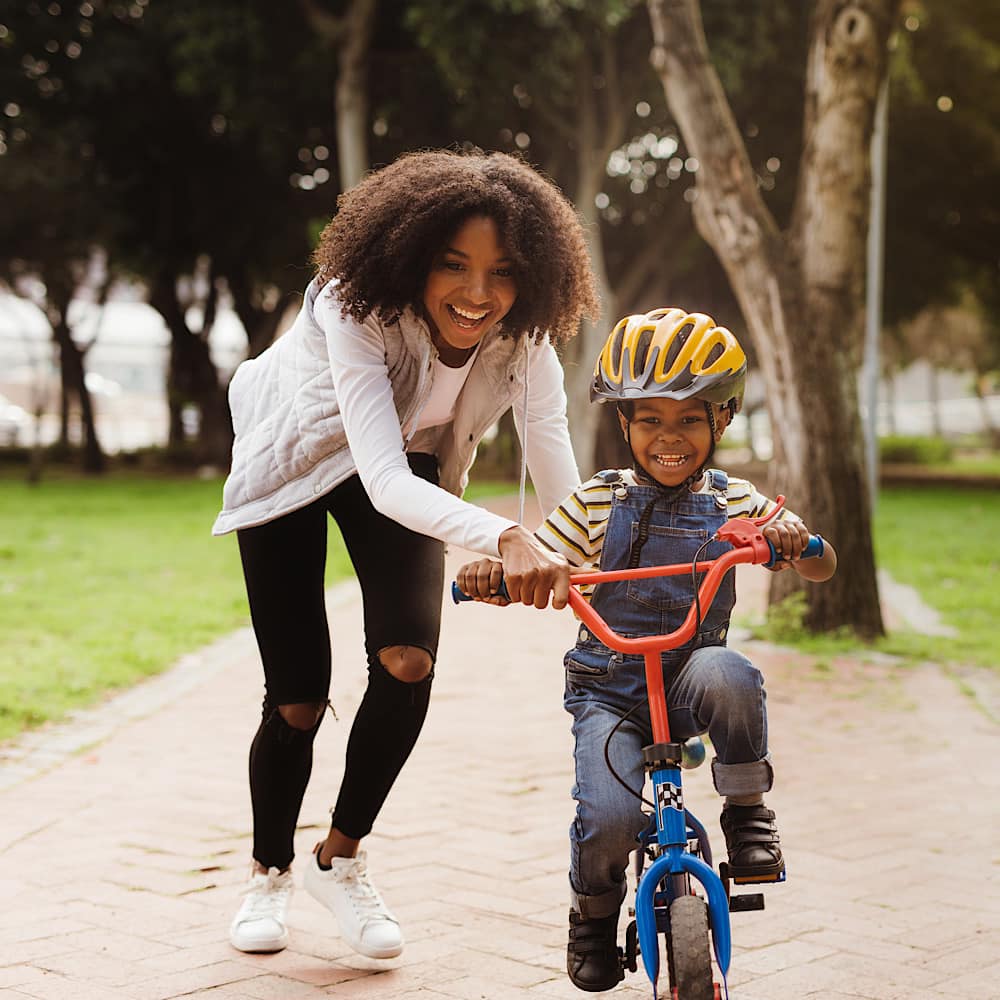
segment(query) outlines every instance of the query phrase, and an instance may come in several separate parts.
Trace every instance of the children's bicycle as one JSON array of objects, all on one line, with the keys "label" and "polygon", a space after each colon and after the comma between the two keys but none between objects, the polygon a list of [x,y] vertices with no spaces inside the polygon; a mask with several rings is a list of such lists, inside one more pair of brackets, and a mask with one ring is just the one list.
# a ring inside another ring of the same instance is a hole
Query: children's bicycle
[{"label": "children's bicycle", "polygon": [[[636,854],[636,890],[633,921],[628,925],[621,957],[624,969],[635,972],[640,955],[656,1000],[660,970],[659,934],[664,936],[672,1000],[720,1000],[729,993],[726,982],[732,951],[730,912],[764,909],[763,893],[734,894],[731,886],[752,881],[731,878],[725,861],[715,873],[709,839],[705,828],[683,804],[681,769],[701,764],[705,754],[699,737],[682,744],[671,740],[660,653],[682,646],[694,636],[700,624],[701,610],[710,606],[726,573],[739,564],[773,565],[779,557],[760,529],[777,514],[785,498],[778,496],[776,509],[765,519],[730,519],[716,532],[715,539],[731,543],[733,548],[711,561],[620,570],[573,573],[568,603],[593,635],[613,651],[643,655],[653,743],[644,748],[644,766],[651,779],[653,818]],[[615,633],[579,592],[579,585],[683,574],[704,574],[684,623],[672,634],[630,638]],[[813,534],[801,558],[822,556],[824,549],[822,537]],[[470,599],[453,583],[452,594],[456,602]],[[723,983],[713,982],[712,951]],[[775,881],[784,881],[784,871]]]}]

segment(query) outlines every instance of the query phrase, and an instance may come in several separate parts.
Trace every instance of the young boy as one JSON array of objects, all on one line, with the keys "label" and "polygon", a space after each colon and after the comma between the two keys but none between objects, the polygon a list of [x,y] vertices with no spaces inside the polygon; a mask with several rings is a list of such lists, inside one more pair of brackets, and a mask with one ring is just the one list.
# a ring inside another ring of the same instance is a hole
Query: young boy
[{"label": "young boy", "polygon": [[[776,506],[749,483],[709,467],[716,445],[742,403],[747,363],[737,339],[707,316],[672,308],[624,318],[613,330],[596,363],[590,399],[617,403],[620,425],[633,457],[633,469],[603,472],[581,485],[546,519],[536,535],[576,567],[620,568],[713,559],[729,546],[709,540],[728,517],[763,517]],[[588,991],[609,990],[623,978],[617,945],[618,914],[625,894],[628,857],[648,822],[637,794],[643,787],[642,747],[652,742],[642,657],[614,653],[581,627],[575,647],[566,656],[565,708],[574,718],[577,811],[571,831],[568,975],[577,988]],[[773,812],[764,805],[763,794],[772,787],[773,774],[767,746],[765,695],[761,674],[746,657],[724,646],[735,596],[732,574],[728,574],[694,638],[680,649],[662,654],[671,735],[676,741],[708,731],[717,756],[712,763],[713,781],[724,802],[721,818],[732,876],[743,881],[777,881],[785,869]],[[633,636],[669,633],[681,625],[693,598],[690,576],[674,576],[597,585],[589,596],[595,608],[615,631]],[[836,553],[828,542],[821,558],[797,561],[810,535],[799,517],[784,509],[762,531],[785,560],[775,570],[793,569],[806,579],[822,582],[836,571]],[[463,566],[457,581],[467,593],[498,604],[499,567],[490,559]],[[610,731],[619,726],[607,748],[613,766],[632,791],[611,777],[604,754]]]}]

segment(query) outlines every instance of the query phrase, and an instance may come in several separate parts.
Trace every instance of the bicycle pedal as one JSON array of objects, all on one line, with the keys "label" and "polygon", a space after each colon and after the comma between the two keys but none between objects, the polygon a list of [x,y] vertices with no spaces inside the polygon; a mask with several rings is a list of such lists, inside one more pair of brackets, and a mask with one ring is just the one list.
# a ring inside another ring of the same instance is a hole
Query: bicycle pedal
[{"label": "bicycle pedal", "polygon": [[780,872],[765,875],[747,876],[733,876],[730,872],[730,878],[734,885],[774,884],[786,881],[786,874],[783,868]]},{"label": "bicycle pedal", "polygon": [[730,881],[735,885],[775,884],[786,881],[786,870],[783,866],[779,872],[761,875],[749,875],[735,876],[732,872],[728,863],[724,861],[719,864],[719,875],[728,892],[728,885]]},{"label": "bicycle pedal", "polygon": [[729,908],[730,912],[741,912],[765,909],[765,902],[763,893],[747,893],[749,894],[733,895],[729,896]]}]

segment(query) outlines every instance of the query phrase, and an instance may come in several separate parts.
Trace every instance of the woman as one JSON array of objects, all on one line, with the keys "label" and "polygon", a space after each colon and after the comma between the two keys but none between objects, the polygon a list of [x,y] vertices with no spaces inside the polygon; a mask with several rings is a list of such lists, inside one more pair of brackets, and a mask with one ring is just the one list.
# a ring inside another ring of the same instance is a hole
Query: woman
[{"label": "woman", "polygon": [[499,416],[511,406],[529,470],[545,510],[559,502],[579,480],[568,435],[561,369],[552,346],[574,335],[584,314],[596,317],[598,306],[583,233],[574,211],[555,187],[526,164],[504,154],[436,152],[409,153],[343,195],[315,253],[316,272],[294,326],[259,357],[241,364],[229,386],[235,433],[232,467],[214,534],[237,530],[252,618],[264,667],[266,688],[261,722],[249,751],[254,825],[253,868],[244,901],[231,926],[231,942],[242,951],[278,951],[288,944],[285,913],[292,886],[293,835],[311,768],[313,742],[328,702],[332,660],[323,593],[327,514],[336,518],[362,588],[369,681],[349,736],[345,770],[328,837],[316,847],[303,879],[307,890],[336,915],[344,938],[360,953],[381,958],[399,955],[404,940],[398,923],[369,878],[361,845],[417,739],[427,710],[439,635],[445,542],[501,558],[512,598],[525,604],[565,606],[569,567],[521,526],[460,500],[480,439]]}]

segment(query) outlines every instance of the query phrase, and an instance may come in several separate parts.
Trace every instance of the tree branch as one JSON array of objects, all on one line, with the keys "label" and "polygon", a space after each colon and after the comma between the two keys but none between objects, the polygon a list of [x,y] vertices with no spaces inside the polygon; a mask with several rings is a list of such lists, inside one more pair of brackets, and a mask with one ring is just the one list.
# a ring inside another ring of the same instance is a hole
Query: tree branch
[{"label": "tree branch", "polygon": [[348,17],[333,15],[314,0],[299,0],[300,7],[310,27],[320,35],[333,44],[338,46],[347,28]]},{"label": "tree branch", "polygon": [[768,245],[778,234],[777,226],[758,189],[756,177],[717,72],[710,60],[697,0],[647,0],[655,39],[650,61],[660,77],[669,109],[677,122],[691,155],[699,161],[695,222],[704,238],[732,264],[745,265],[766,254]]}]

